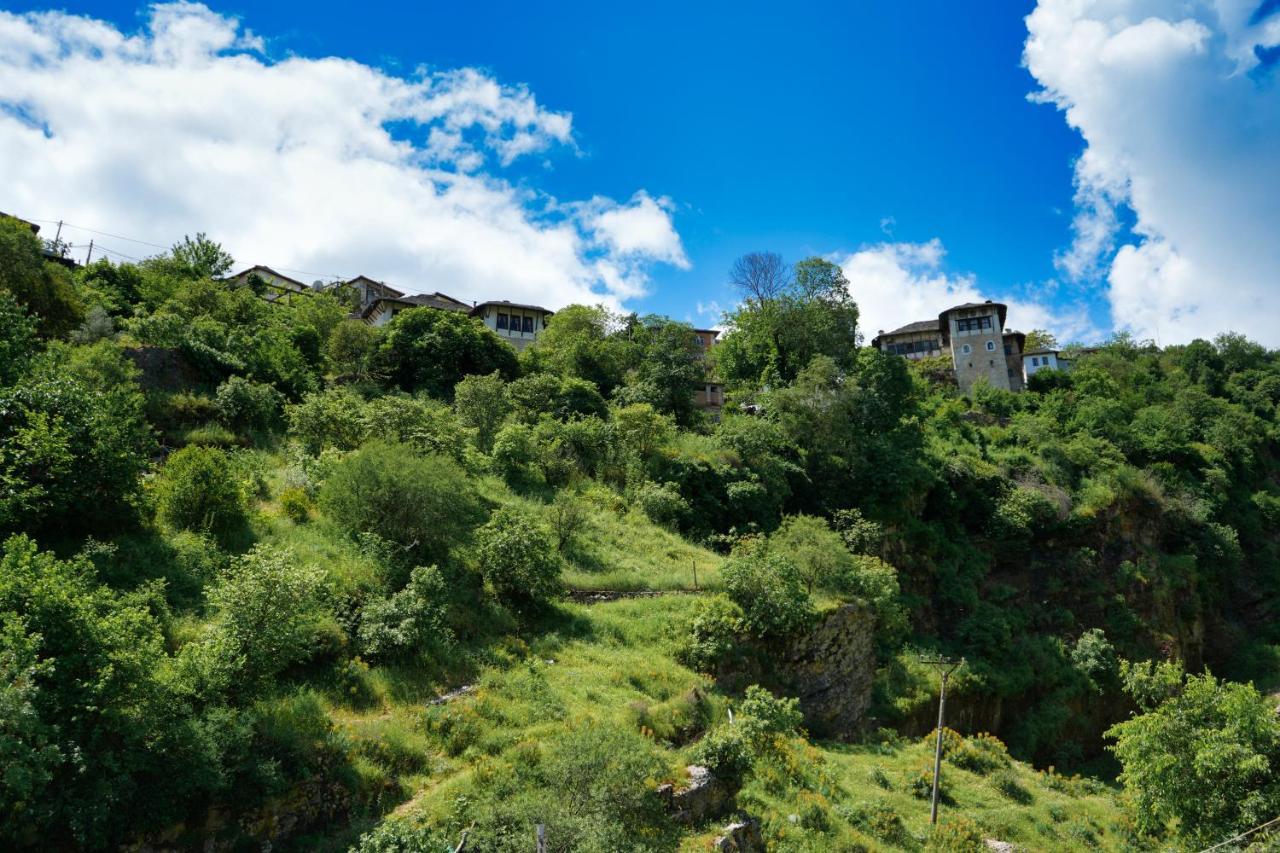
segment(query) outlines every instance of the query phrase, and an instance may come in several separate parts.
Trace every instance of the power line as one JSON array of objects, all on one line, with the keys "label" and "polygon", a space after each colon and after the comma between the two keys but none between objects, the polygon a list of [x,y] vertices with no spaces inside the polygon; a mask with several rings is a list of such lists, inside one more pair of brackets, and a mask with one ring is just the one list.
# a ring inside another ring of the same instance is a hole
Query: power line
[{"label": "power line", "polygon": [[[147,246],[167,251],[171,249],[173,245],[164,245],[135,238],[128,237],[60,220],[42,219],[32,219],[33,223],[56,224],[60,226]],[[353,277],[344,274],[324,273],[264,264],[274,269],[287,272],[324,279],[341,280],[348,280]],[[124,253],[113,250],[104,249],[101,245],[95,244],[95,250],[104,251],[136,262],[141,259]],[[88,244],[80,244],[78,248],[85,248]],[[71,248],[76,248],[75,244],[67,244]]]}]

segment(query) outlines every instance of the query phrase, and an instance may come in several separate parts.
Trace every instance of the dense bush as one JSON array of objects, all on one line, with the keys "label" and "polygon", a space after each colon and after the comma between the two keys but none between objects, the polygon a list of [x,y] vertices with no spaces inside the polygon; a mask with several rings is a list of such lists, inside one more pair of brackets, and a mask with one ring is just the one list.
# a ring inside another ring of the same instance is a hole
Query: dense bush
[{"label": "dense bush", "polygon": [[770,538],[769,547],[787,556],[796,566],[808,592],[812,593],[815,587],[826,589],[838,588],[853,571],[854,562],[840,535],[829,526],[825,520],[812,516],[799,515],[786,517]]},{"label": "dense bush", "polygon": [[143,417],[142,397],[131,384],[113,388],[92,388],[72,376],[59,378],[33,377],[10,388],[0,388],[0,531],[59,527],[69,530],[93,530],[120,526],[130,515],[129,504],[139,490],[139,475],[154,444]]},{"label": "dense bush", "polygon": [[519,371],[515,351],[478,320],[461,313],[422,308],[401,312],[386,326],[374,358],[376,370],[394,386],[408,392],[421,391],[440,399],[451,399],[456,384],[467,375],[488,375],[497,372],[503,379],[514,379]]},{"label": "dense bush", "polygon": [[232,376],[218,387],[215,397],[215,404],[220,418],[226,426],[242,432],[248,430],[265,430],[273,426],[279,416],[283,400],[282,395],[269,385],[251,381],[239,376]]},{"label": "dense bush", "polygon": [[743,629],[744,612],[737,604],[722,596],[714,596],[697,600],[687,620],[674,627],[675,657],[684,665],[701,672],[714,672],[734,652]]},{"label": "dense bush", "polygon": [[509,603],[522,604],[546,601],[559,591],[560,564],[548,535],[533,517],[514,509],[503,508],[495,512],[486,524],[477,531],[475,546],[476,561],[482,575],[493,588],[498,598]]},{"label": "dense bush", "polygon": [[396,544],[419,561],[443,562],[476,522],[478,509],[474,489],[462,469],[450,460],[440,456],[420,456],[409,445],[373,442],[336,463],[328,475],[320,491],[319,506],[334,522],[351,534],[372,533]]},{"label": "dense bush", "polygon": [[363,653],[372,659],[421,653],[449,642],[452,634],[445,624],[447,596],[445,582],[437,567],[418,567],[412,568],[408,584],[402,589],[388,597],[367,602],[361,609],[358,637]]},{"label": "dense bush", "polygon": [[226,536],[234,532],[246,522],[246,500],[240,483],[226,454],[218,449],[196,446],[189,446],[170,454],[153,483],[158,519],[175,528],[210,533],[216,536]]},{"label": "dense bush", "polygon": [[805,590],[798,570],[793,562],[757,541],[739,547],[725,563],[721,575],[729,598],[743,610],[743,626],[757,637],[780,638],[796,633],[808,625],[814,613],[810,599]]}]

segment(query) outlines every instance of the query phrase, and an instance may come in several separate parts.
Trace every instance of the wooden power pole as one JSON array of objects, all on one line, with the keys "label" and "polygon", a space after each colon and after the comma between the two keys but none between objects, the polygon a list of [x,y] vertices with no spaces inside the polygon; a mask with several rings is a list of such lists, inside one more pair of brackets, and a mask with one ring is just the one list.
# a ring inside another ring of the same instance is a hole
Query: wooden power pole
[{"label": "wooden power pole", "polygon": [[938,668],[941,678],[937,730],[936,734],[935,755],[932,790],[930,824],[936,824],[940,791],[940,778],[945,707],[946,689],[949,676],[965,663],[963,657],[958,661],[942,656],[932,658],[922,657],[921,662]]}]

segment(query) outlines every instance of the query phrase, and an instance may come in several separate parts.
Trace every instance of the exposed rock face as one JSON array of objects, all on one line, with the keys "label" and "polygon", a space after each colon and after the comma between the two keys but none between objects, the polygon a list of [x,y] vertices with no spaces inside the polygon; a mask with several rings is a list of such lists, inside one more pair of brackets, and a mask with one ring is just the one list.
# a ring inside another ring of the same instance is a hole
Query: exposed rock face
[{"label": "exposed rock face", "polygon": [[876,661],[874,643],[875,618],[870,609],[858,604],[846,604],[831,613],[808,634],[794,640],[787,646],[779,663],[782,674],[791,686],[791,694],[799,699],[807,727],[814,733],[829,737],[846,738],[854,736],[862,727],[869,706]]},{"label": "exposed rock face", "polygon": [[733,800],[733,792],[707,768],[699,765],[689,765],[686,769],[690,784],[677,790],[669,783],[659,787],[656,792],[665,800],[674,820],[687,825],[698,824],[707,819],[720,816],[729,808]]},{"label": "exposed rock face", "polygon": [[757,820],[749,819],[745,821],[733,823],[725,827],[724,834],[716,838],[712,849],[726,853],[765,853],[766,848]]}]

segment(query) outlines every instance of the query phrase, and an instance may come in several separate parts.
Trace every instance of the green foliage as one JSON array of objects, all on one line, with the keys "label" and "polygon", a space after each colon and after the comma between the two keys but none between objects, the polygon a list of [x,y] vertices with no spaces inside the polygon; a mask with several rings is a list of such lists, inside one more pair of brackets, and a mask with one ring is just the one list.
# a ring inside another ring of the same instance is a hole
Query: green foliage
[{"label": "green foliage", "polygon": [[353,536],[363,533],[375,534],[400,546],[407,555],[423,562],[444,562],[455,544],[462,540],[477,520],[478,507],[475,491],[462,469],[449,459],[439,456],[420,456],[408,445],[374,441],[336,463],[321,488],[319,502],[321,509],[341,528]]},{"label": "green foliage", "polygon": [[218,387],[215,397],[215,405],[221,420],[227,427],[242,432],[248,430],[265,430],[271,428],[278,419],[283,401],[282,395],[270,385],[251,381],[239,376],[232,376]]},{"label": "green foliage", "polygon": [[689,511],[689,505],[681,495],[679,489],[672,483],[657,483],[650,481],[645,481],[636,486],[632,493],[632,500],[650,520],[659,525],[671,529],[675,528]]},{"label": "green foliage", "polygon": [[[1144,832],[1160,832],[1168,822],[1176,821],[1176,832],[1188,842],[1200,848],[1271,819],[1280,809],[1280,786],[1272,772],[1280,755],[1280,723],[1270,702],[1250,685],[1222,682],[1207,674],[1187,677],[1180,692],[1139,715],[1114,725],[1107,733],[1116,741],[1112,748],[1123,769],[1120,777],[1133,801],[1135,822]],[[1150,703],[1152,691],[1146,687],[1137,692],[1141,702]]]},{"label": "green foliage", "polygon": [[394,386],[409,392],[421,391],[439,399],[451,399],[456,384],[467,375],[488,375],[497,372],[504,380],[514,379],[519,370],[514,350],[478,320],[457,312],[418,308],[399,313],[385,328],[375,356],[377,370]]},{"label": "green foliage", "polygon": [[222,537],[235,533],[246,521],[246,498],[226,454],[218,449],[192,445],[172,453],[156,477],[153,485],[158,519],[171,527],[207,533]]},{"label": "green foliage", "polygon": [[830,528],[824,519],[812,516],[799,515],[787,517],[769,539],[769,548],[784,554],[795,563],[808,592],[812,593],[815,588],[829,590],[841,586],[854,569],[854,562],[840,535]]},{"label": "green foliage", "polygon": [[560,586],[560,566],[549,537],[533,517],[514,509],[504,508],[496,511],[476,533],[475,553],[479,570],[501,601],[517,605],[542,602],[558,593]]},{"label": "green foliage", "polygon": [[209,599],[216,615],[216,630],[213,637],[205,641],[213,646],[234,678],[235,689],[260,689],[284,669],[305,658],[313,646],[322,600],[322,575],[316,569],[299,565],[290,553],[257,545],[252,551],[232,563],[210,588]]},{"label": "green foliage", "polygon": [[735,550],[722,569],[721,576],[729,598],[743,610],[743,625],[750,633],[763,638],[780,638],[799,632],[811,622],[814,612],[795,562],[757,542],[749,542]]},{"label": "green foliage", "polygon": [[973,821],[961,816],[941,820],[931,831],[923,849],[929,853],[980,853],[987,849],[981,830]]},{"label": "green foliage", "polygon": [[189,235],[184,236],[182,241],[173,245],[170,250],[169,256],[174,266],[188,278],[216,278],[229,272],[235,260],[216,242],[211,240],[202,232],[196,234],[194,238]]},{"label": "green foliage", "polygon": [[693,763],[707,767],[715,777],[731,789],[740,787],[745,777],[750,771],[754,762],[754,754],[750,743],[743,730],[735,726],[722,726],[710,731],[694,748],[691,757]]},{"label": "green foliage", "polygon": [[589,522],[588,508],[582,500],[568,491],[560,491],[556,496],[549,509],[548,517],[557,553],[563,554],[567,548],[571,547]]},{"label": "green foliage", "polygon": [[467,376],[457,383],[454,390],[454,408],[462,425],[475,431],[477,446],[482,453],[491,453],[495,436],[511,407],[505,382],[496,370],[492,374]]},{"label": "green foliage", "polygon": [[0,386],[13,384],[23,373],[36,348],[36,324],[23,307],[16,302],[11,294],[0,290]]},{"label": "green foliage", "polygon": [[675,626],[673,633],[675,641],[674,657],[683,664],[700,672],[715,672],[733,653],[743,629],[743,611],[737,604],[722,596],[717,595],[699,600],[685,621]]},{"label": "green foliage", "polygon": [[43,527],[79,530],[118,527],[131,516],[128,503],[138,494],[139,475],[152,448],[152,438],[143,418],[141,397],[134,384],[93,388],[71,375],[59,378],[38,376],[8,388],[0,388],[0,530],[32,530]]},{"label": "green foliage", "polygon": [[452,633],[445,623],[447,594],[444,578],[437,568],[419,566],[412,569],[408,584],[402,589],[388,597],[367,602],[361,609],[358,638],[362,652],[372,660],[418,654],[452,641]]},{"label": "green foliage", "polygon": [[374,368],[374,359],[381,337],[381,330],[358,319],[344,319],[335,325],[330,332],[326,342],[326,355],[333,373],[364,379],[370,377]]},{"label": "green foliage", "polygon": [[658,317],[648,317],[633,329],[631,337],[640,354],[638,365],[630,376],[626,385],[615,393],[614,398],[623,406],[646,402],[659,412],[672,416],[677,424],[688,426],[695,422],[698,414],[694,404],[694,390],[706,381],[706,366],[701,346],[689,325]]},{"label": "green foliage", "polygon": [[285,515],[296,523],[304,523],[309,520],[312,507],[312,501],[304,488],[292,487],[282,491],[279,500],[281,508]]}]

